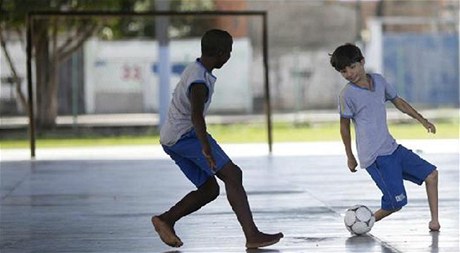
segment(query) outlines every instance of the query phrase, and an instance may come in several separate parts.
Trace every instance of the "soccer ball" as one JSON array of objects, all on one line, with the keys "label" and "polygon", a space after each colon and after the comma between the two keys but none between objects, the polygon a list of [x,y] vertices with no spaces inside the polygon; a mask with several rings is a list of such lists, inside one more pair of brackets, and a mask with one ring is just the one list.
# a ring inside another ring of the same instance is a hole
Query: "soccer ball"
[{"label": "soccer ball", "polygon": [[357,235],[361,235],[366,233],[370,231],[373,226],[375,222],[375,218],[373,213],[367,206],[361,205],[356,205],[349,208],[345,213],[344,222],[346,227],[352,234]]}]

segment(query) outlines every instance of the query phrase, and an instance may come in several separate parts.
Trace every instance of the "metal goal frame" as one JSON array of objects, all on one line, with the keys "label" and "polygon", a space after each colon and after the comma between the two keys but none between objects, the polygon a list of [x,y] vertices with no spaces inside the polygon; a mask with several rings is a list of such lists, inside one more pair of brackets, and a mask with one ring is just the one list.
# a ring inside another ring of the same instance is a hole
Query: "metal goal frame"
[{"label": "metal goal frame", "polygon": [[262,37],[264,88],[264,108],[266,120],[267,132],[268,133],[267,140],[269,152],[272,153],[272,121],[270,97],[269,72],[268,61],[268,38],[267,15],[267,11],[187,11],[183,12],[171,11],[153,11],[137,12],[115,11],[32,11],[27,14],[26,20],[27,38],[26,44],[27,84],[28,106],[28,114],[29,122],[28,127],[30,146],[30,154],[33,159],[36,157],[36,133],[34,97],[32,70],[32,47],[33,35],[32,31],[35,18],[62,17],[128,17],[183,16],[254,16],[262,18]]}]

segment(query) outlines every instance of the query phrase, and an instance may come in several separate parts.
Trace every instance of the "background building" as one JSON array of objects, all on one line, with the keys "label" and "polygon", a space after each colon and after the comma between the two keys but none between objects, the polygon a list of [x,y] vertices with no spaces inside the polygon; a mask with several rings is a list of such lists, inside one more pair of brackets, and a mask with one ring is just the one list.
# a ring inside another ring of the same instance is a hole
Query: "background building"
[{"label": "background building", "polygon": [[[305,110],[335,109],[337,95],[345,81],[329,65],[329,54],[339,45],[347,42],[356,43],[364,50],[368,70],[383,73],[397,88],[400,94],[413,104],[424,107],[459,107],[459,2],[452,0],[428,1],[411,1],[407,0],[391,1],[316,0],[312,1],[278,0],[250,1],[242,0],[213,0],[202,4],[195,8],[211,8],[215,10],[262,10],[268,12],[269,75],[273,110],[280,112],[293,112]],[[110,30],[101,29],[103,36],[95,37],[87,41],[66,60],[60,63],[59,71],[58,106],[60,115],[96,113],[154,113],[158,112],[156,76],[156,42],[144,32],[142,36],[132,33],[128,39],[109,40]],[[189,27],[183,31],[170,30],[171,36],[172,73],[171,84],[172,89],[184,65],[199,55],[198,39],[201,30],[207,27],[220,27],[228,30],[235,37],[236,47],[228,68],[217,71],[219,86],[212,109],[212,113],[240,113],[247,114],[263,112],[264,85],[262,62],[261,19],[244,17],[215,17],[200,21],[191,33]],[[2,50],[0,74],[2,82],[0,98],[2,115],[24,115],[15,87],[11,82],[12,74]],[[25,49],[21,43],[22,39],[7,31],[1,31],[7,34],[7,46],[22,82],[21,90],[25,94]],[[127,30],[142,26],[146,30],[153,19],[140,19],[123,22]],[[173,37],[188,30],[191,35],[185,38]],[[177,55],[185,56],[178,60]]]}]

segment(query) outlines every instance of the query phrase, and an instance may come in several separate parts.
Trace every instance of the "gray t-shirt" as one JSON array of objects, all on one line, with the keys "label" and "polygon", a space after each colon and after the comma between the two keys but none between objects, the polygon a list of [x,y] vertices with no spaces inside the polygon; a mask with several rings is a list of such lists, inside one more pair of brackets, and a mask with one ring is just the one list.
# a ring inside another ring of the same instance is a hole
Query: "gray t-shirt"
[{"label": "gray t-shirt", "polygon": [[351,119],[354,125],[356,136],[356,144],[360,166],[362,168],[367,168],[373,163],[378,156],[388,155],[394,152],[398,145],[389,132],[386,120],[386,111],[385,102],[397,98],[397,93],[395,88],[390,84],[379,74],[368,74],[372,78],[373,90],[369,90],[358,86],[354,83],[350,82],[344,87],[339,96],[339,112],[341,117]]},{"label": "gray t-shirt", "polygon": [[181,76],[181,78],[174,90],[168,112],[167,118],[160,131],[160,142],[162,145],[171,146],[175,144],[180,138],[184,134],[190,131],[193,127],[191,116],[190,89],[193,84],[205,84],[208,90],[207,98],[203,114],[205,114],[209,107],[214,89],[214,85],[216,81],[216,77],[203,66],[201,62],[198,59],[186,67]]}]

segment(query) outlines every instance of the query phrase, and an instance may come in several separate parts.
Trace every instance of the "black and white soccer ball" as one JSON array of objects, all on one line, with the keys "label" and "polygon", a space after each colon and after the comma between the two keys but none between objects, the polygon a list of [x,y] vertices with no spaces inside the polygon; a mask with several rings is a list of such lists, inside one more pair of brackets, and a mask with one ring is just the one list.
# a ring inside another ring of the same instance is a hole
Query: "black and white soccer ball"
[{"label": "black and white soccer ball", "polygon": [[375,218],[373,213],[367,206],[358,204],[352,207],[348,208],[346,212],[345,211],[344,221],[346,228],[354,235],[362,235],[369,232],[372,228],[375,222]]}]

